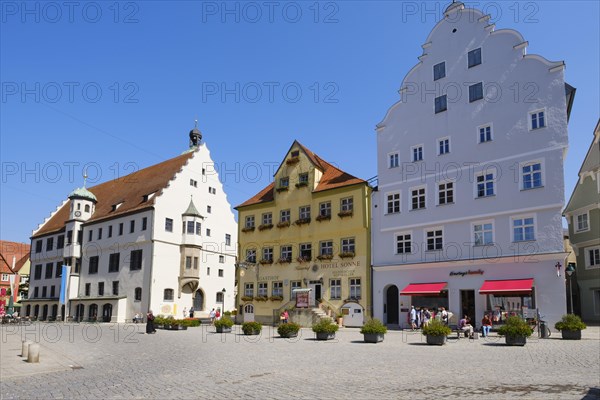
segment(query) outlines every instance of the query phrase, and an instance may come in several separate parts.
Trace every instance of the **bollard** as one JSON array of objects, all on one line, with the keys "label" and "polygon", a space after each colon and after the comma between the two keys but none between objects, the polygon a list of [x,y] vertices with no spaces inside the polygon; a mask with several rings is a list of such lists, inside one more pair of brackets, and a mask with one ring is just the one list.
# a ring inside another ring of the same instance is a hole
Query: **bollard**
[{"label": "bollard", "polygon": [[28,357],[28,349],[29,345],[33,343],[32,341],[28,340],[23,340],[22,343],[22,348],[21,357],[26,358]]},{"label": "bollard", "polygon": [[37,343],[31,343],[29,346],[28,351],[28,355],[27,362],[32,363],[39,363],[39,359],[40,345]]}]

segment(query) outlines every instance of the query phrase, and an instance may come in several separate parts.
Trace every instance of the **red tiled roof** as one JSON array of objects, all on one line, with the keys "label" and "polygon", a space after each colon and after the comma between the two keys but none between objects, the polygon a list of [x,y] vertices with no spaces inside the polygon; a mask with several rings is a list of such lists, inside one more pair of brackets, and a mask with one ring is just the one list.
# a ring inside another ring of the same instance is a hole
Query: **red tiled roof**
[{"label": "red tiled roof", "polygon": [[[93,216],[89,219],[88,223],[152,207],[156,198],[174,176],[187,162],[195,152],[188,152],[179,156],[140,170],[126,176],[88,188],[96,197],[98,201]],[[32,236],[35,237],[63,230],[65,223],[69,217],[70,205],[68,201]],[[143,201],[144,196],[156,192],[155,196],[147,201]],[[113,211],[113,205],[122,203],[117,210]]]},{"label": "red tiled roof", "polygon": [[[0,273],[7,273],[11,274],[17,272],[25,263],[29,257],[30,249],[30,244],[7,241],[0,241]],[[16,257],[15,269],[13,271],[13,257]]]},{"label": "red tiled roof", "polygon": [[[314,166],[323,172],[323,174],[314,192],[318,192],[331,189],[357,184],[366,183],[366,181],[345,172],[334,166],[317,155],[297,141],[295,141],[303,151]],[[243,203],[237,206],[236,208],[273,201],[275,184],[273,182],[263,189],[257,194]]]}]

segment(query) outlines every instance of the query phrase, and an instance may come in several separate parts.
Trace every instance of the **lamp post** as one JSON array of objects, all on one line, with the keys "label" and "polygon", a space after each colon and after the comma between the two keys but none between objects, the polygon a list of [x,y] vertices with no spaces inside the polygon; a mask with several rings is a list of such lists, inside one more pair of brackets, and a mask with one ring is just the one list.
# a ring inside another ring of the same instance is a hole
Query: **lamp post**
[{"label": "lamp post", "polygon": [[225,311],[224,307],[225,303],[225,296],[226,290],[224,287],[222,290],[222,304],[223,302],[222,306],[221,315],[222,317]]},{"label": "lamp post", "polygon": [[565,270],[569,278],[570,298],[570,313],[573,314],[573,304],[572,285],[572,275],[574,271],[575,273],[575,268],[572,263],[569,263],[567,268]]}]

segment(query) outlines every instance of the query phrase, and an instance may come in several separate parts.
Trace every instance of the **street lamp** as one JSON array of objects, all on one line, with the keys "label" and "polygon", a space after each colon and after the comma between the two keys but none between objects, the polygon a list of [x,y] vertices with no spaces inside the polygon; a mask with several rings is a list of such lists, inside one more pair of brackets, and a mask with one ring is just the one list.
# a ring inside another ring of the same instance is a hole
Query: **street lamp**
[{"label": "street lamp", "polygon": [[222,308],[221,315],[223,315],[225,311],[224,307],[225,303],[225,296],[226,290],[224,287],[222,290]]},{"label": "street lamp", "polygon": [[575,267],[574,267],[573,263],[569,263],[567,268],[565,270],[569,278],[570,298],[570,306],[571,312],[569,313],[573,314],[573,304],[572,285],[572,275],[575,271]]}]

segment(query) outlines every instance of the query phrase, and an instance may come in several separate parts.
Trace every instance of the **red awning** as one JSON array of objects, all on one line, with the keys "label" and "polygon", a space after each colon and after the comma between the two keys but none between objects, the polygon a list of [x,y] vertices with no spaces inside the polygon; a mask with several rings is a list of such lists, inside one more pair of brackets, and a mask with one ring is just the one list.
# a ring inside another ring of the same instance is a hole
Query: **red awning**
[{"label": "red awning", "polygon": [[533,282],[533,277],[528,279],[510,280],[485,280],[479,291],[480,294],[494,294],[498,295],[507,294],[527,294],[531,293]]},{"label": "red awning", "polygon": [[416,296],[421,295],[436,295],[446,288],[448,282],[439,282],[437,283],[420,283],[410,284],[405,287],[400,293],[400,295]]}]

